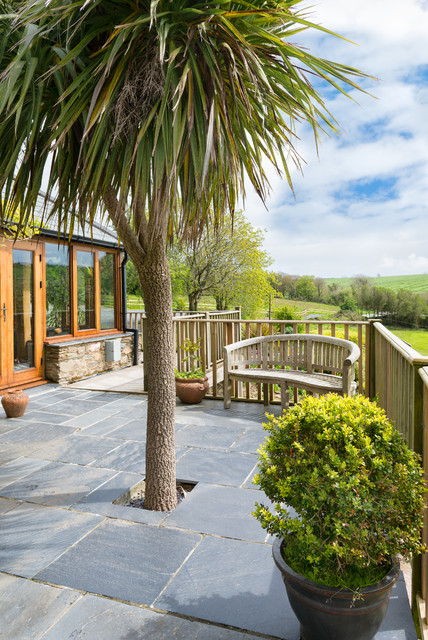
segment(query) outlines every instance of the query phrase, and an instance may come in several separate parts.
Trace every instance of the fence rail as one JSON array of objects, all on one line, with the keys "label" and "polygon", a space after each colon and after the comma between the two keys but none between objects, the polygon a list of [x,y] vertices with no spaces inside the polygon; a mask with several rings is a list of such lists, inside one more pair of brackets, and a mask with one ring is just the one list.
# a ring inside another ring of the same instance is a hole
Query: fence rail
[{"label": "fence rail", "polygon": [[[370,325],[369,340],[370,348],[368,356],[368,389],[370,398],[375,398],[412,449],[422,456],[422,462],[426,480],[428,476],[428,357],[424,357],[388,330],[379,322],[373,321]],[[414,559],[412,567],[412,606],[419,618],[423,640],[428,640],[428,631],[426,605],[428,593],[428,555],[423,553],[423,557]],[[428,544],[428,519],[425,512],[423,535],[423,540]]]}]

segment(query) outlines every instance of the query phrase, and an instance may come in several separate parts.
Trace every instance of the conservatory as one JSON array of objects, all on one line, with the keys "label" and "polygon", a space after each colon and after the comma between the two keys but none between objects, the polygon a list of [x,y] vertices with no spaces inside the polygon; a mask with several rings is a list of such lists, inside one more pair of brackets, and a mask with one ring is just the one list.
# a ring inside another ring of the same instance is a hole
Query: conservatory
[{"label": "conservatory", "polygon": [[58,237],[57,231],[41,230],[31,239],[13,241],[0,235],[0,392],[6,388],[31,386],[45,380],[68,382],[101,372],[132,364],[134,335],[124,332],[122,305],[123,253],[113,232],[99,225],[89,235],[73,235],[69,241]]}]

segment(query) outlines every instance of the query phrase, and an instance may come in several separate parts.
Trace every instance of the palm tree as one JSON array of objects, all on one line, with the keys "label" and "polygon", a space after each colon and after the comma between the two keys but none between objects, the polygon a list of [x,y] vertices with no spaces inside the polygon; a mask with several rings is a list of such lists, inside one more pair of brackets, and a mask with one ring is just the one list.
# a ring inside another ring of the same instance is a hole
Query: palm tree
[{"label": "palm tree", "polygon": [[337,132],[336,124],[310,80],[323,80],[340,92],[356,87],[355,81],[363,74],[352,68],[318,58],[293,43],[301,30],[323,28],[310,22],[298,6],[302,0],[244,0],[240,2],[180,0],[1,0],[0,35],[0,187],[5,205],[20,211],[23,222],[33,211],[42,183],[61,227],[68,230],[84,221],[91,222],[100,210],[106,211],[139,274],[147,314],[148,334],[145,364],[148,375],[148,402],[145,504],[149,509],[166,510],[175,507],[174,411],[175,407],[171,290],[166,248],[171,236],[195,238],[209,221],[218,226],[226,210],[233,212],[237,198],[249,182],[264,201],[270,187],[263,167],[267,161],[284,174],[291,188],[289,162],[299,166],[299,156],[294,147],[296,123],[304,121],[311,126],[317,143],[321,130]]}]

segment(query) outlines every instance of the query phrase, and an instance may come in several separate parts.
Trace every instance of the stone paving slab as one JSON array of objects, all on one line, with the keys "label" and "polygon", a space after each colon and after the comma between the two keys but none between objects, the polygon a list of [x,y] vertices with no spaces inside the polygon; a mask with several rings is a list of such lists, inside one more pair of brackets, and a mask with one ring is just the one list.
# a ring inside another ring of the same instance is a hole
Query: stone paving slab
[{"label": "stone paving slab", "polygon": [[265,431],[261,427],[260,430],[253,429],[245,431],[242,436],[237,442],[235,442],[231,448],[231,451],[236,451],[257,454],[258,450],[263,443],[267,435]]},{"label": "stone paving slab", "polygon": [[162,524],[166,527],[176,527],[197,532],[257,542],[265,542],[267,535],[259,523],[251,514],[255,507],[255,501],[260,498],[260,493],[257,491],[199,483],[187,496],[180,505]]},{"label": "stone paving slab", "polygon": [[44,460],[21,457],[2,465],[0,480],[0,489],[5,487],[18,480],[20,480],[44,467],[50,464]]},{"label": "stone paving slab", "polygon": [[228,450],[242,435],[244,430],[240,429],[223,427],[207,427],[203,425],[192,425],[181,428],[176,435],[175,442],[179,445],[185,445],[191,447],[216,450]]},{"label": "stone paving slab", "polygon": [[73,434],[60,440],[56,440],[40,448],[33,456],[38,459],[83,465],[88,465],[124,443],[120,440],[96,438],[89,436],[82,436]]},{"label": "stone paving slab", "polygon": [[76,465],[52,462],[19,480],[1,489],[2,496],[50,506],[69,507],[111,478],[115,473],[111,470],[98,469]]},{"label": "stone paving slab", "polygon": [[[0,574],[0,638],[10,640],[37,640],[69,610],[78,600],[82,598],[81,594],[72,591],[37,583],[17,577],[4,574]],[[57,635],[56,640],[62,640],[63,636]]]},{"label": "stone paving slab", "polygon": [[176,405],[176,417],[180,422],[184,422],[188,424],[201,425],[208,427],[215,426],[221,427],[227,425],[244,430],[252,428],[258,429],[261,423],[261,419],[246,419],[242,415],[238,415],[234,413],[227,415],[227,411],[223,412],[212,410],[207,406],[196,408],[192,405]]},{"label": "stone paving slab", "polygon": [[257,462],[257,457],[251,454],[239,453],[230,453],[221,451],[192,449],[177,462],[177,476],[184,480],[199,482],[200,481],[217,484],[239,486],[243,484],[252,472]]},{"label": "stone paving slab", "polygon": [[129,605],[90,595],[85,595],[68,612],[45,636],[43,640],[103,640],[146,640],[150,639],[157,640],[260,640],[260,636],[250,635],[212,625],[208,625],[197,621],[183,619],[179,617],[152,611],[148,609]]},{"label": "stone paving slab", "polygon": [[21,502],[12,500],[9,500],[4,498],[0,498],[0,515],[1,515],[8,512],[15,508],[21,504]]},{"label": "stone paving slab", "polygon": [[114,504],[114,501],[120,498],[123,494],[142,482],[142,475],[119,472],[115,477],[91,493],[73,506],[73,510],[87,512],[107,516],[111,518],[120,519],[128,521],[154,525],[159,525],[166,517],[165,513],[130,507],[119,504]]},{"label": "stone paving slab", "polygon": [[128,416],[124,417],[120,412],[120,416],[124,423],[118,426],[108,434],[110,436],[118,439],[138,441],[141,442],[146,442],[146,417],[143,418],[133,419]]},{"label": "stone paving slab", "polygon": [[74,417],[70,418],[66,423],[68,427],[73,427],[76,429],[85,429],[90,426],[102,420],[103,419],[108,418],[119,413],[121,408],[113,409],[114,402],[108,408],[104,407],[90,411]]},{"label": "stone paving slab", "polygon": [[78,435],[105,436],[109,435],[114,430],[122,426],[128,422],[130,418],[125,418],[120,415],[120,411],[116,414],[105,417],[100,416],[100,420],[94,423],[89,426],[82,428],[78,431]]},{"label": "stone paving slab", "polygon": [[136,603],[150,605],[159,595],[188,556],[200,542],[202,536],[194,534],[145,525],[119,521],[107,521],[103,523],[44,570],[37,574],[37,579],[51,583]]},{"label": "stone paving slab", "polygon": [[207,536],[197,548],[181,570],[155,603],[156,607],[162,609],[215,622],[291,640],[298,640],[300,636],[299,625],[288,604],[280,575],[272,560],[271,546]]},{"label": "stone paving slab", "polygon": [[117,444],[115,448],[109,453],[100,457],[93,461],[91,466],[101,468],[99,467],[145,474],[145,458],[146,450],[145,443],[141,442],[132,442],[134,441],[123,442],[123,440],[114,440]]},{"label": "stone paving slab", "polygon": [[27,423],[20,427],[0,436],[0,441],[7,444],[15,444],[27,448],[39,449],[45,444],[49,444],[55,440],[65,437],[73,433],[73,429],[67,426],[44,423],[35,424],[31,423]]},{"label": "stone paving slab", "polygon": [[76,513],[61,509],[50,509],[37,505],[22,504],[14,509],[0,516],[1,535],[0,556],[0,571],[6,572],[25,577],[31,577],[48,565],[78,540],[102,522],[103,518],[89,514]]}]

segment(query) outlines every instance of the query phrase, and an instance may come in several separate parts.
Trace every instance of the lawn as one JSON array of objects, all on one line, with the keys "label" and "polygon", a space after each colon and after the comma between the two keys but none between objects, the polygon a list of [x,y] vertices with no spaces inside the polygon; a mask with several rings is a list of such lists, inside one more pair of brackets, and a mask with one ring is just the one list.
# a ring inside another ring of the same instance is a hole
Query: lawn
[{"label": "lawn", "polygon": [[389,330],[406,342],[411,345],[413,349],[414,349],[424,356],[428,356],[428,330],[420,329],[404,329],[398,328],[388,327]]},{"label": "lawn", "polygon": [[329,319],[340,311],[340,307],[335,305],[331,305],[315,302],[295,300],[287,300],[276,298],[272,301],[272,315],[276,309],[285,305],[296,309],[299,314],[303,317],[307,316],[309,314],[319,314],[323,320]]},{"label": "lawn", "polygon": [[[400,289],[405,289],[414,293],[419,293],[419,294],[428,292],[428,274],[418,274],[414,275],[390,276],[373,277],[368,279],[371,285],[390,289],[396,292]],[[327,284],[336,283],[342,287],[349,287],[355,278],[326,278],[325,280]]]}]

